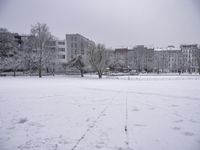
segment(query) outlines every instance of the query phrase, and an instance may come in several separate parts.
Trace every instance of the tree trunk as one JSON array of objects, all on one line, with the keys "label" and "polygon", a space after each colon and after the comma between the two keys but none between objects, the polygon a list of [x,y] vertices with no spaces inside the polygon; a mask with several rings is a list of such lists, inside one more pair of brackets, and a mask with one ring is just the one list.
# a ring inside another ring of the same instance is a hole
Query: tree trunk
[{"label": "tree trunk", "polygon": [[46,67],[46,68],[46,72],[48,75],[49,71],[48,67]]},{"label": "tree trunk", "polygon": [[43,77],[42,76],[42,71],[41,64],[40,64],[38,69],[39,73],[39,78]]},{"label": "tree trunk", "polygon": [[55,67],[53,63],[53,67],[52,72],[53,76],[55,76]]},{"label": "tree trunk", "polygon": [[199,76],[200,74],[200,67],[198,70]]},{"label": "tree trunk", "polygon": [[53,68],[52,75],[55,76],[55,73]]},{"label": "tree trunk", "polygon": [[42,64],[41,59],[40,57],[38,70],[39,72],[39,78],[43,77],[42,76],[42,66],[41,62]]},{"label": "tree trunk", "polygon": [[39,78],[41,78],[42,77],[41,68],[39,68]]},{"label": "tree trunk", "polygon": [[16,70],[14,68],[13,73],[14,73],[13,75],[15,78],[16,74]]},{"label": "tree trunk", "polygon": [[102,74],[99,70],[98,72],[98,76],[101,80],[102,76]]},{"label": "tree trunk", "polygon": [[81,71],[81,77],[84,77],[84,73],[82,72],[84,72],[81,68],[80,73]]},{"label": "tree trunk", "polygon": [[39,69],[38,67],[39,71],[38,69],[39,73],[39,78],[43,77],[42,76],[42,57],[43,45],[41,45],[41,48],[39,52]]}]

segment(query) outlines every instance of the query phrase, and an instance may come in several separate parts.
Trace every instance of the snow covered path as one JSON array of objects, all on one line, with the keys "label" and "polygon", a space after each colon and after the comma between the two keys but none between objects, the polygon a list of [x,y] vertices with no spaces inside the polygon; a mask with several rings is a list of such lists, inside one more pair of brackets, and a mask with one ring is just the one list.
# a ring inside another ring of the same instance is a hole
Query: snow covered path
[{"label": "snow covered path", "polygon": [[197,78],[186,80],[141,80],[126,80],[85,78],[86,79],[61,77],[45,77],[41,79],[34,77],[19,77],[15,78],[9,77],[4,78],[0,78],[0,150],[93,150],[97,149],[106,150],[153,150],[157,149],[168,150],[200,150],[200,82]]}]

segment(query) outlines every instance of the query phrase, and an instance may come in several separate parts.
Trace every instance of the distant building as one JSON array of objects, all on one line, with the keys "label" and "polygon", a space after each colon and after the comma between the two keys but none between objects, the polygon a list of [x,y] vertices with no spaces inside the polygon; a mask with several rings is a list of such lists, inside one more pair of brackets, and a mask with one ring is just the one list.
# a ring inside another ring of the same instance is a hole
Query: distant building
[{"label": "distant building", "polygon": [[154,56],[154,71],[159,72],[166,72],[164,73],[171,72],[178,72],[182,70],[182,56],[181,49],[173,46],[169,46],[166,48],[159,48],[155,49]]},{"label": "distant building", "polygon": [[67,55],[66,44],[65,40],[58,40],[57,39],[56,44],[58,55],[58,62],[61,63],[67,63]]},{"label": "distant building", "polygon": [[58,72],[65,72],[65,65],[67,62],[67,57],[66,42],[65,40],[50,40],[52,41],[48,41],[47,44],[48,49],[56,51],[55,67],[55,71]]},{"label": "distant building", "polygon": [[135,46],[133,49],[134,53],[133,58],[134,56],[136,69],[137,70],[140,72],[140,71],[151,72],[153,71],[154,50],[153,48],[148,48],[143,45],[137,45],[139,46]]},{"label": "distant building", "polygon": [[83,36],[79,34],[66,34],[66,44],[67,56],[67,60],[69,61],[75,57],[79,55],[83,55],[83,56],[87,57],[88,51],[94,47],[95,46],[95,42],[94,42]]},{"label": "distant building", "polygon": [[126,66],[128,65],[128,48],[119,48],[115,49],[115,53],[114,51],[115,57],[115,61],[117,61],[120,65],[125,67]]},{"label": "distant building", "polygon": [[197,61],[199,56],[198,56],[200,49],[198,49],[198,45],[196,44],[185,45],[187,44],[183,45],[180,46],[183,56],[183,60],[184,64],[183,63],[184,68],[184,72],[190,72],[188,73],[194,72],[198,72],[198,63]]},{"label": "distant building", "polygon": [[137,45],[139,46],[135,46],[133,49],[123,48],[119,48],[115,49],[115,59],[117,64],[118,62],[121,66],[126,67],[130,69],[136,70],[140,72],[140,71],[144,71],[149,72],[153,71],[153,65],[154,53],[154,49],[148,48],[142,45]]}]

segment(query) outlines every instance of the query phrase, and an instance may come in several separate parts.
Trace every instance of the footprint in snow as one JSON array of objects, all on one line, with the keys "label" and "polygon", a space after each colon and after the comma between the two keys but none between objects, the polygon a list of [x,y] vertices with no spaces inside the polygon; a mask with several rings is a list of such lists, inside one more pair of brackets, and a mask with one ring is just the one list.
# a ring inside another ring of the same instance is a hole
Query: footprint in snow
[{"label": "footprint in snow", "polygon": [[161,141],[159,139],[155,139],[154,141],[159,143]]},{"label": "footprint in snow", "polygon": [[179,107],[179,105],[171,104],[173,105],[169,105],[169,107]]},{"label": "footprint in snow", "polygon": [[104,114],[103,112],[102,116],[106,116],[105,112]]},{"label": "footprint in snow", "polygon": [[194,136],[194,133],[190,132],[184,132],[183,134],[186,136]]},{"label": "footprint in snow", "polygon": [[134,126],[139,127],[146,127],[148,125],[142,124],[134,124]]},{"label": "footprint in snow", "polygon": [[149,110],[155,110],[155,107],[150,107]]},{"label": "footprint in snow", "polygon": [[185,120],[176,120],[172,122],[176,123],[180,123],[184,121]]},{"label": "footprint in snow", "polygon": [[192,119],[188,120],[193,123],[198,123],[200,122]]},{"label": "footprint in snow", "polygon": [[89,122],[90,121],[89,117],[87,120],[86,118],[86,122]]},{"label": "footprint in snow", "polygon": [[34,126],[40,128],[45,127],[45,126],[39,123],[35,122],[31,122],[30,121],[29,126]]},{"label": "footprint in snow", "polygon": [[20,120],[19,118],[18,124],[22,124],[28,121],[28,119],[26,118],[21,118]]},{"label": "footprint in snow", "polygon": [[174,115],[180,118],[182,118],[182,115],[178,114],[180,113],[175,112]]},{"label": "footprint in snow", "polygon": [[179,127],[172,127],[172,129],[177,131],[182,129]]},{"label": "footprint in snow", "polygon": [[95,146],[97,149],[101,149],[103,147],[101,145],[97,145]]},{"label": "footprint in snow", "polygon": [[100,142],[95,146],[97,149],[102,149],[100,148],[105,147],[105,143],[102,141]]},{"label": "footprint in snow", "polygon": [[135,109],[132,109],[132,111],[139,111],[141,110],[137,108],[133,108]]},{"label": "footprint in snow", "polygon": [[15,129],[15,126],[13,126],[6,129],[11,130]]},{"label": "footprint in snow", "polygon": [[128,147],[124,148],[120,147],[121,148],[117,148],[117,150],[134,150]]}]

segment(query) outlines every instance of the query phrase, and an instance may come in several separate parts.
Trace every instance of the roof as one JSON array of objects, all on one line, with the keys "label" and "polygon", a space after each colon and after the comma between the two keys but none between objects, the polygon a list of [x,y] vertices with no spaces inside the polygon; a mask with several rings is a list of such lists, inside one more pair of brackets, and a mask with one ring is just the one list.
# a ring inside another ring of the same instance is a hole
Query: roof
[{"label": "roof", "polygon": [[114,52],[119,53],[127,53],[128,52],[128,48],[118,48],[114,50],[116,51]]},{"label": "roof", "polygon": [[156,48],[153,50],[158,51],[181,51],[181,49],[177,47],[168,46],[170,47],[162,48]]}]

